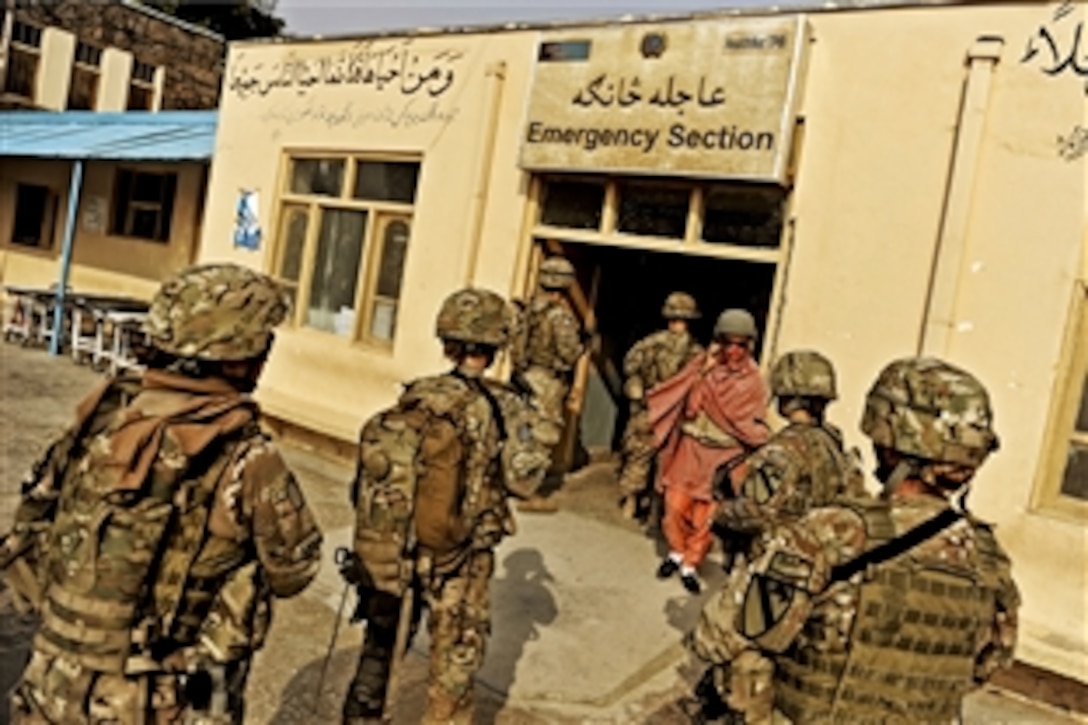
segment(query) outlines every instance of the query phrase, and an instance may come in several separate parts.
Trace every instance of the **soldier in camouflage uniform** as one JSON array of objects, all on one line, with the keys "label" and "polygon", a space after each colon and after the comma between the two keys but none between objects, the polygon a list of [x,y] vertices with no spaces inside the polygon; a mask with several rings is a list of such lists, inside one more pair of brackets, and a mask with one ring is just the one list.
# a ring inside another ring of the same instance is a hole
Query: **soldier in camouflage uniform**
[{"label": "soldier in camouflage uniform", "polygon": [[649,489],[652,462],[656,451],[653,445],[653,432],[647,416],[645,393],[659,383],[672,377],[703,351],[703,347],[692,337],[688,329],[689,321],[701,317],[695,300],[691,295],[681,292],[673,292],[667,296],[661,314],[667,322],[667,328],[651,334],[636,343],[627,353],[623,362],[623,371],[626,378],[624,392],[629,401],[630,412],[622,440],[623,461],[619,476],[619,484],[622,494],[621,507],[626,518],[634,518],[644,511]]},{"label": "soldier in camouflage uniform", "polygon": [[735,570],[725,590],[708,604],[688,642],[696,654],[713,665],[701,694],[721,697],[713,713],[704,708],[697,721],[724,715],[732,722],[770,723],[774,708],[792,721],[807,723],[874,722],[890,723],[951,722],[959,720],[962,698],[1013,659],[1019,598],[1008,559],[990,528],[962,508],[973,474],[997,446],[989,398],[983,386],[970,374],[936,359],[912,358],[892,362],[883,370],[868,394],[861,430],[872,439],[885,494],[879,499],[842,499],[763,535],[763,552],[749,568]]},{"label": "soldier in camouflage uniform", "polygon": [[25,484],[14,528],[0,547],[0,567],[19,593],[39,610],[41,623],[30,662],[12,698],[15,723],[106,722],[134,725],[145,723],[239,723],[248,662],[268,627],[271,597],[294,597],[317,575],[322,538],[291,472],[257,424],[258,408],[250,396],[272,344],[272,329],[284,319],[288,304],[272,279],[233,264],[192,267],[165,283],[154,298],[144,327],[152,346],[144,375],[125,374],[105,382],[77,407],[76,423],[48,449]]},{"label": "soldier in camouflage uniform", "polygon": [[[540,292],[531,299],[522,314],[521,330],[511,350],[513,367],[512,381],[527,397],[530,404],[541,416],[546,440],[553,448],[561,439],[565,421],[565,406],[571,387],[574,369],[584,350],[581,327],[563,294],[574,283],[575,271],[569,260],[559,257],[552,257],[541,263],[539,278]],[[534,497],[520,504],[521,511],[553,512],[555,504],[539,497]]]},{"label": "soldier in camouflage uniform", "polygon": [[748,471],[740,486],[739,497],[721,501],[715,514],[715,529],[729,533],[729,554],[739,553],[736,539],[747,539],[777,523],[798,518],[811,508],[829,504],[838,496],[862,497],[866,495],[862,474],[854,459],[844,451],[841,432],[825,419],[826,405],[837,398],[835,373],[831,362],[819,353],[811,351],[796,351],[783,354],[773,366],[770,383],[772,393],[777,399],[778,412],[789,424],[748,458]]},{"label": "soldier in camouflage uniform", "polygon": [[[514,533],[514,523],[506,500],[509,492],[532,496],[531,484],[548,464],[547,448],[536,442],[531,429],[539,423],[517,392],[482,376],[508,339],[511,311],[499,294],[479,289],[464,289],[446,299],[437,317],[436,332],[455,367],[449,373],[410,382],[394,410],[404,414],[401,420],[435,417],[453,423],[456,443],[443,449],[460,451],[458,460],[433,461],[416,458],[418,470],[439,468],[440,463],[453,472],[448,481],[426,483],[421,477],[407,487],[414,503],[407,534],[388,537],[397,548],[392,559],[380,549],[384,527],[391,515],[367,519],[370,512],[395,493],[361,491],[368,478],[391,479],[389,460],[399,460],[391,447],[376,451],[365,448],[373,425],[382,423],[380,416],[364,425],[356,487],[356,551],[361,571],[346,578],[357,581],[367,627],[358,668],[342,710],[344,724],[378,723],[383,716],[401,617],[410,617],[409,633],[414,633],[423,607],[430,610],[428,623],[431,643],[428,703],[423,723],[471,723],[473,712],[473,678],[482,663],[490,629],[489,584],[494,568],[494,548],[505,535]],[[409,589],[416,606],[407,613],[402,605]],[[452,487],[462,490],[450,505],[445,489]],[[435,440],[437,435],[424,433],[422,440]]]}]

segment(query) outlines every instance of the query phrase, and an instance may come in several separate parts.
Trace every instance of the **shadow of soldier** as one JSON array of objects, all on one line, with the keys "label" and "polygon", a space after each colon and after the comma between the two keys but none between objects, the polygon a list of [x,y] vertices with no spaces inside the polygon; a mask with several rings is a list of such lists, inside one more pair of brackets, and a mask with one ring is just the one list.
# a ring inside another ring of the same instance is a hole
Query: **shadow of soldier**
[{"label": "shadow of soldier", "polygon": [[516,669],[524,654],[526,645],[540,638],[540,626],[552,624],[558,615],[558,610],[554,597],[547,584],[554,581],[539,550],[522,548],[509,553],[502,561],[502,575],[494,579],[491,586],[492,620],[493,635],[489,644],[485,663],[478,680],[490,697],[498,700],[499,708],[488,708],[477,713],[477,722],[491,724],[495,722],[495,715],[509,696],[516,679]]},{"label": "shadow of soldier", "polygon": [[[485,664],[476,679],[476,709],[474,722],[491,725],[497,722],[514,681],[516,667],[523,654],[526,643],[539,638],[538,625],[552,623],[558,614],[554,598],[545,583],[553,580],[537,550],[520,549],[506,556],[502,563],[502,575],[491,581],[492,630],[495,634],[488,643]],[[333,651],[318,698],[316,690],[325,658],[314,659],[297,670],[279,696],[279,707],[269,721],[270,725],[292,725],[302,722],[339,722],[345,696],[357,668],[360,647],[346,647]],[[426,623],[422,621],[417,634],[402,662],[393,721],[399,723],[416,723],[421,720],[425,709],[430,646]]]},{"label": "shadow of soldier", "polygon": [[11,691],[18,684],[31,652],[33,636],[38,624],[36,616],[19,613],[15,607],[11,591],[0,580],[0,725],[8,725],[10,716],[8,705]]},{"label": "shadow of soldier", "polygon": [[[319,698],[317,694],[318,681],[324,662],[324,657],[312,660],[297,670],[281,693],[278,708],[269,721],[270,725],[295,725],[306,722],[339,722],[345,697],[357,667],[360,647],[346,647],[334,651],[330,658]],[[427,667],[426,654],[412,646],[403,661],[394,716],[394,722],[419,722],[422,718],[425,702]]]}]

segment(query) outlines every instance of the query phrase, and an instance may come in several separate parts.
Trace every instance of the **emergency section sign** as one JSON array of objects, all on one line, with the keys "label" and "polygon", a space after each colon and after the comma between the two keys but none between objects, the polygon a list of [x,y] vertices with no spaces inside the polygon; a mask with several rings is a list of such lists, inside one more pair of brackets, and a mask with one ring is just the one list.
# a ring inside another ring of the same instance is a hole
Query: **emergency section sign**
[{"label": "emergency section sign", "polygon": [[791,146],[799,85],[808,37],[804,16],[726,20],[716,23],[643,25],[542,35],[519,159],[524,169],[544,171],[600,171],[620,173],[731,178],[783,182]]}]

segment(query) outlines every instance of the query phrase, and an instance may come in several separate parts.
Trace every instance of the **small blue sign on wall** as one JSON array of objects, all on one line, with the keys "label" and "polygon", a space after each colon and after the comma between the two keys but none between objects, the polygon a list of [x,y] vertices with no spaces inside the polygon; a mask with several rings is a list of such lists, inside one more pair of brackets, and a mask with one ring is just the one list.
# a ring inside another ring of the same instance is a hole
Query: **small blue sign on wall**
[{"label": "small blue sign on wall", "polygon": [[234,247],[252,250],[259,250],[261,241],[262,233],[259,222],[258,192],[255,190],[241,189],[236,209],[236,215],[234,233]]}]

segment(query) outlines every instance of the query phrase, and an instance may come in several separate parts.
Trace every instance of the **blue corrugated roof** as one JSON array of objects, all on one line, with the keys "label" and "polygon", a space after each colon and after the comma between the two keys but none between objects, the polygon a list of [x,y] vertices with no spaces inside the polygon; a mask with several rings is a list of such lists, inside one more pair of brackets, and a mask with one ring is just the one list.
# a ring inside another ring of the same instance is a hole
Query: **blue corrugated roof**
[{"label": "blue corrugated roof", "polygon": [[213,154],[217,117],[217,111],[105,112],[82,111],[50,112],[46,111],[0,111],[0,157],[162,161],[209,160]]}]

